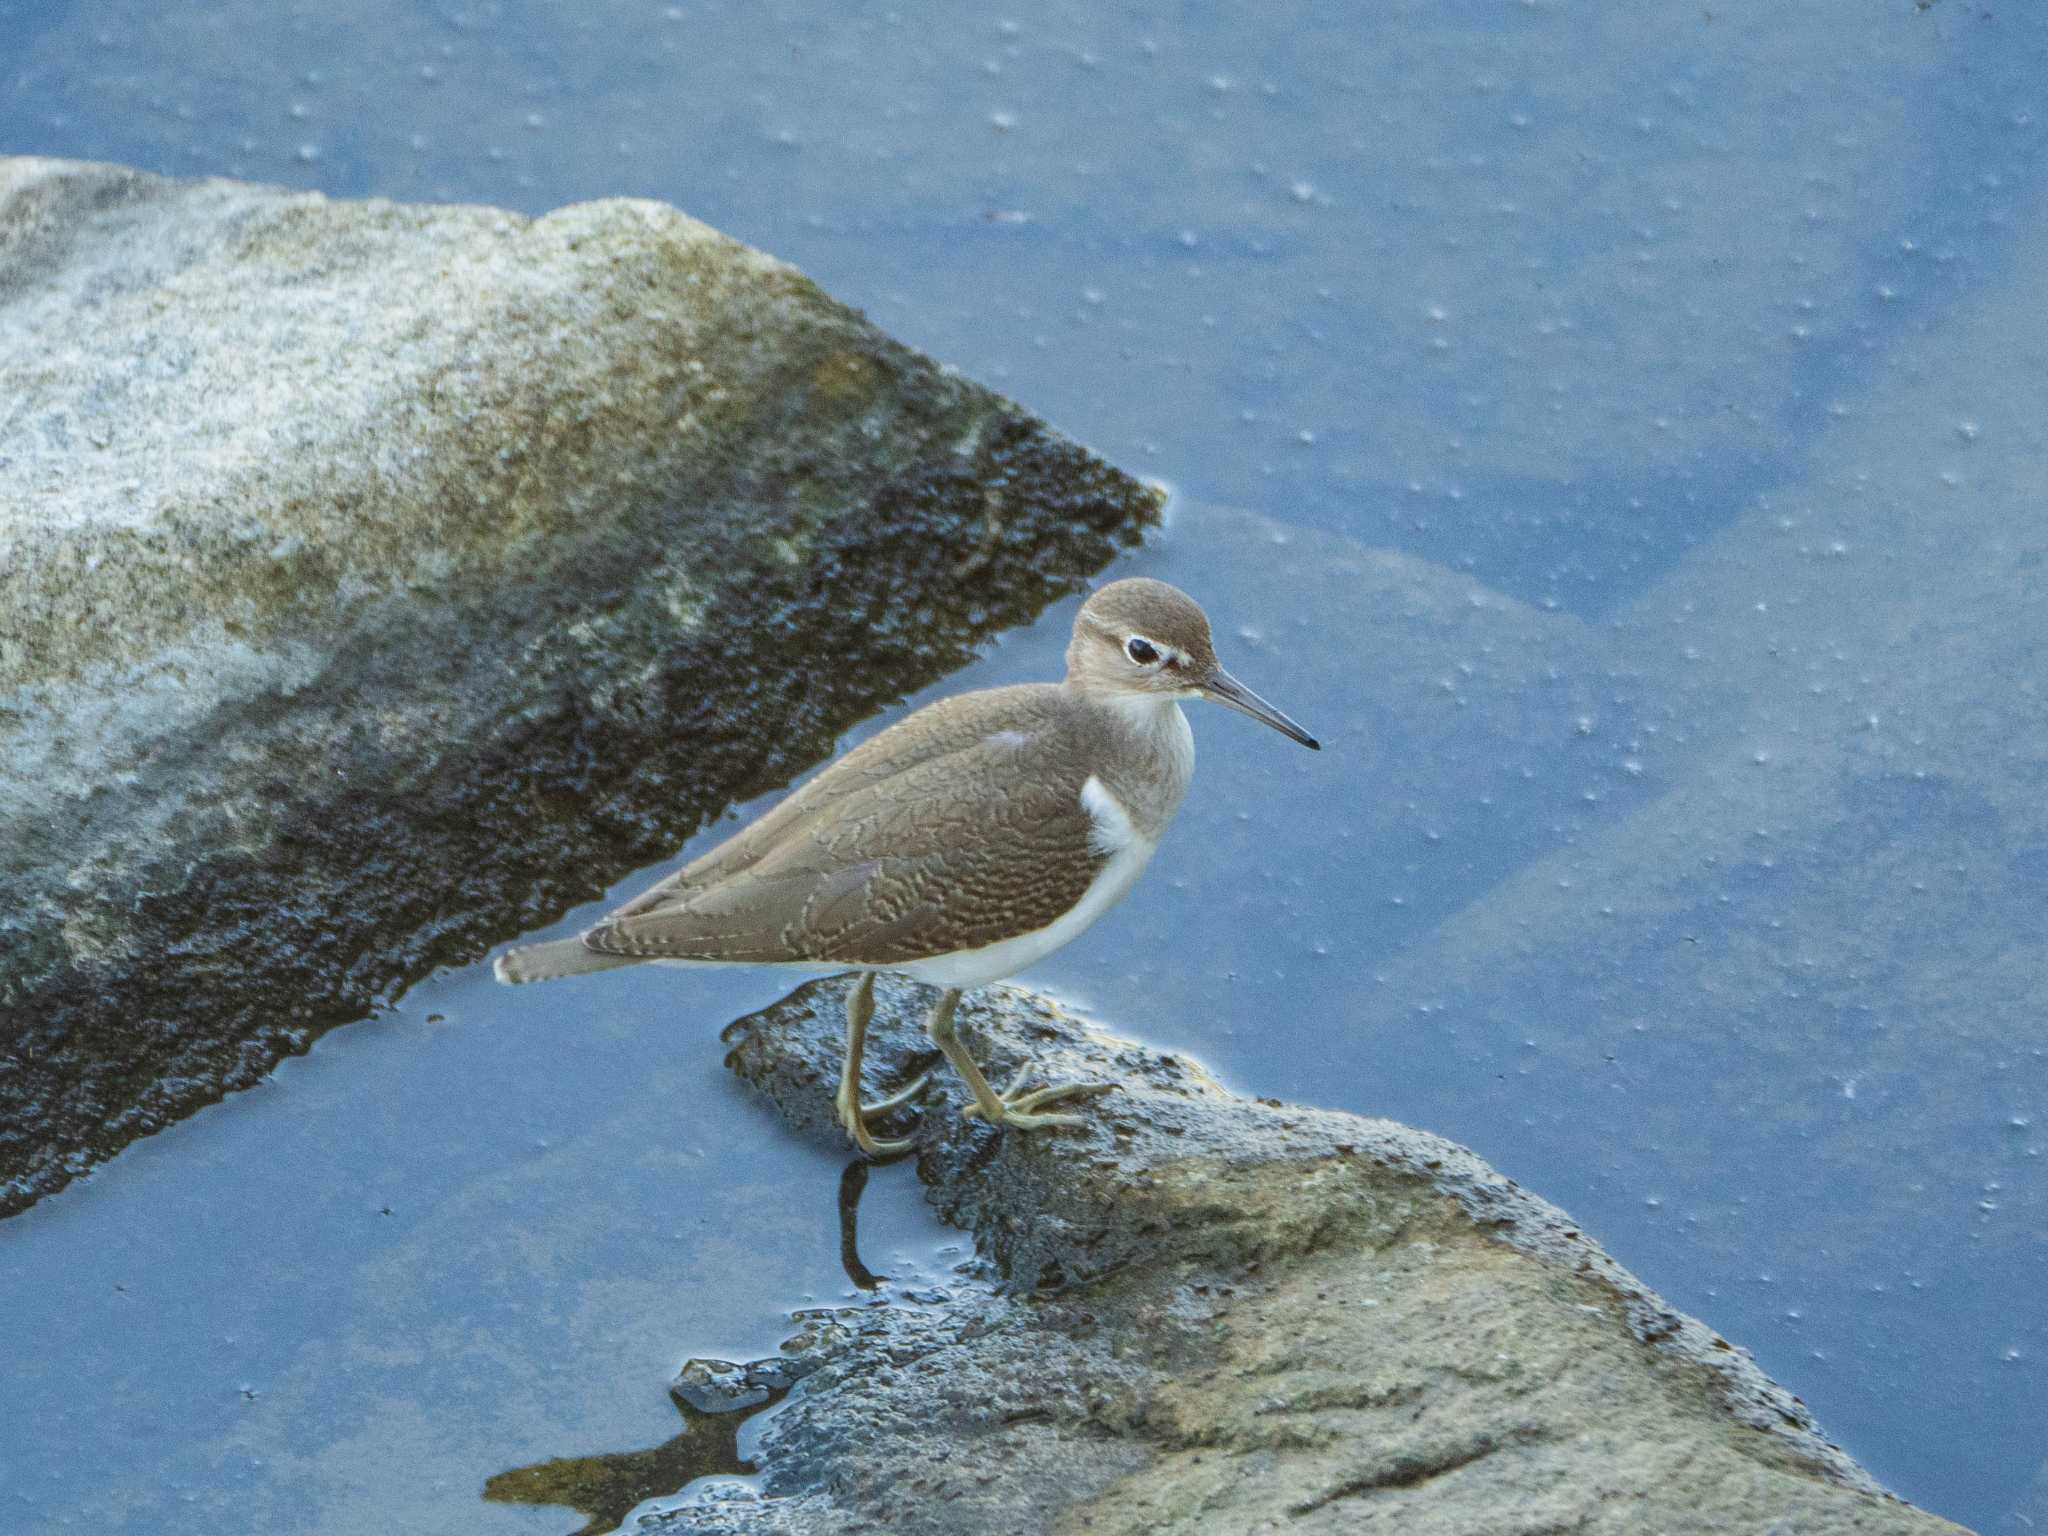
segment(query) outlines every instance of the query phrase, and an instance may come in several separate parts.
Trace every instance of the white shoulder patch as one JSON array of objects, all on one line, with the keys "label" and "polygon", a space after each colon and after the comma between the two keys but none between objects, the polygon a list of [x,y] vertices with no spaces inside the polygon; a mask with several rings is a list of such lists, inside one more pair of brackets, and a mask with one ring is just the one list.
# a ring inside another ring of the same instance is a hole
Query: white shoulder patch
[{"label": "white shoulder patch", "polygon": [[1138,841],[1134,825],[1127,811],[1096,775],[1089,775],[1083,786],[1078,799],[1094,825],[1090,839],[1091,845],[1098,853],[1112,857],[1127,850]]}]

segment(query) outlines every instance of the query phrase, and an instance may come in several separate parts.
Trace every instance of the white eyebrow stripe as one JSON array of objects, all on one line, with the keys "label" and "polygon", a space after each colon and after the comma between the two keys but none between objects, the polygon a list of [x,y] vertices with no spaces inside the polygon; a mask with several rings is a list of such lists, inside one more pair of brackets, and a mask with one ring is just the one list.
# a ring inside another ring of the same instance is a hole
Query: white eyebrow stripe
[{"label": "white eyebrow stripe", "polygon": [[1188,660],[1187,653],[1177,648],[1158,641],[1141,632],[1133,631],[1125,641],[1126,651],[1132,643],[1140,642],[1150,647],[1157,653],[1157,664],[1163,666],[1171,661],[1184,663]]}]

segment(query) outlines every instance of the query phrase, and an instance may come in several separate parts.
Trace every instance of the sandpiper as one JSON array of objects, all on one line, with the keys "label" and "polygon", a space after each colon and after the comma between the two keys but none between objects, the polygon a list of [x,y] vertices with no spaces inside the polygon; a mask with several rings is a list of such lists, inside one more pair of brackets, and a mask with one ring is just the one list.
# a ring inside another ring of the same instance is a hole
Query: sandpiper
[{"label": "sandpiper", "polygon": [[835,1108],[854,1142],[871,1157],[908,1150],[910,1139],[875,1137],[867,1123],[916,1097],[925,1077],[877,1104],[860,1102],[861,1061],[877,970],[896,972],[944,989],[927,1024],[931,1039],[972,1090],[970,1114],[1021,1130],[1085,1124],[1079,1115],[1042,1112],[1045,1103],[1107,1092],[1114,1084],[1082,1083],[994,1092],[956,1035],[953,1015],[963,991],[1018,972],[1074,939],[1130,890],[1186,794],[1195,755],[1181,700],[1206,697],[1253,716],[1313,750],[1317,741],[1218,665],[1205,612],[1174,586],[1136,577],[1102,586],[1076,614],[1063,683],[1012,686],[954,696],[923,708],[848,753],[761,818],[577,937],[510,949],[494,963],[499,981],[520,984],[646,962],[741,964],[860,971],[848,1004],[848,1039]]}]

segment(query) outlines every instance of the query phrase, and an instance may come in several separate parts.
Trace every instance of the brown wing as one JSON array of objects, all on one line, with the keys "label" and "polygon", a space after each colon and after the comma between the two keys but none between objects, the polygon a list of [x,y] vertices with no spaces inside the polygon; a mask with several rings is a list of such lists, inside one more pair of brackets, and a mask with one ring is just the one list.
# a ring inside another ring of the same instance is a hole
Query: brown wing
[{"label": "brown wing", "polygon": [[685,902],[690,895],[723,881],[758,863],[801,826],[816,819],[846,799],[931,760],[973,748],[1008,724],[1025,721],[1039,728],[1049,727],[1053,717],[1057,685],[1030,684],[959,695],[935,702],[856,747],[751,824],[608,916],[607,923]]},{"label": "brown wing", "polygon": [[1105,861],[1092,845],[1093,822],[1079,800],[1087,776],[1077,755],[1064,750],[1050,724],[1038,733],[1003,728],[974,737],[966,746],[857,783],[837,785],[816,812],[788,819],[769,848],[721,879],[671,892],[662,904],[626,909],[585,935],[585,945],[601,953],[631,957],[887,964],[974,948],[1044,926],[1075,905]]}]

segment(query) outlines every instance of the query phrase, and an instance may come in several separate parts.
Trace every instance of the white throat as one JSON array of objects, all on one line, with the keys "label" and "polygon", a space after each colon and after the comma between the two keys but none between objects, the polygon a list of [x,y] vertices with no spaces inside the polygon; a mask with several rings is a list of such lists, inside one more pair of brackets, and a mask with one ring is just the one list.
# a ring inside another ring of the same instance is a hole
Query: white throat
[{"label": "white throat", "polygon": [[1122,748],[1103,775],[1105,784],[1128,814],[1140,836],[1156,843],[1179,807],[1191,781],[1195,760],[1194,738],[1178,699],[1175,695],[1118,693],[1102,697],[1123,737]]}]

